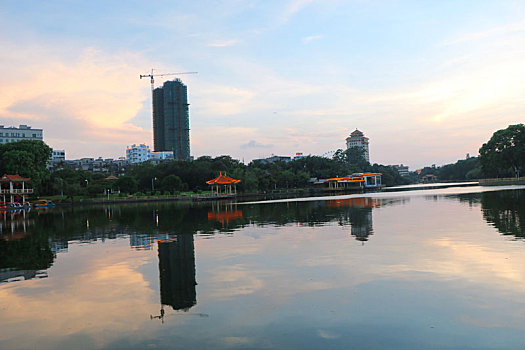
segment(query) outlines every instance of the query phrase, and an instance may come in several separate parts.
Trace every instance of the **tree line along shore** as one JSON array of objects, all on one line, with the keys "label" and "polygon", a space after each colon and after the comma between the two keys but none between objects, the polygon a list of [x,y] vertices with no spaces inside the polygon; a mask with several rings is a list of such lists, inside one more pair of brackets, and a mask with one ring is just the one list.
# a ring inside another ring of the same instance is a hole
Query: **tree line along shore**
[{"label": "tree line along shore", "polygon": [[27,140],[0,145],[0,174],[18,174],[24,177],[30,177],[35,197],[76,198],[100,198],[110,196],[115,199],[138,198],[146,196],[181,197],[188,197],[194,194],[204,194],[211,189],[205,182],[214,178],[221,172],[225,172],[230,176],[241,181],[237,186],[237,191],[242,194],[252,194],[284,191],[301,193],[310,186],[312,179],[323,179],[355,173],[369,172],[382,173],[382,181],[385,186],[403,185],[420,182],[427,174],[438,181],[454,181],[519,177],[525,167],[525,125],[517,124],[495,132],[487,142],[480,147],[479,156],[457,161],[452,164],[425,167],[418,173],[413,172],[406,176],[401,176],[395,167],[386,165],[368,163],[364,158],[362,150],[358,148],[337,151],[331,159],[317,156],[310,156],[293,161],[268,163],[253,161],[247,165],[229,156],[202,156],[193,161],[169,161],[154,165],[148,162],[132,165],[123,176],[113,177],[108,173],[91,173],[83,170],[61,169],[47,169],[46,165],[52,151],[44,142]]}]

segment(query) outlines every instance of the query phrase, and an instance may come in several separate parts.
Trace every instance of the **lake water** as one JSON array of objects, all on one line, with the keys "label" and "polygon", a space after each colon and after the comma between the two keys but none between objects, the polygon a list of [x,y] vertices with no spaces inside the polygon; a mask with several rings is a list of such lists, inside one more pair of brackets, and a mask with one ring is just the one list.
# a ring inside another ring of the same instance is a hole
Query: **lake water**
[{"label": "lake water", "polygon": [[525,345],[525,190],[521,187],[489,188],[469,187],[398,193],[387,193],[256,203],[202,203],[196,204],[168,203],[81,207],[0,215],[0,349],[320,349],[523,349]]}]

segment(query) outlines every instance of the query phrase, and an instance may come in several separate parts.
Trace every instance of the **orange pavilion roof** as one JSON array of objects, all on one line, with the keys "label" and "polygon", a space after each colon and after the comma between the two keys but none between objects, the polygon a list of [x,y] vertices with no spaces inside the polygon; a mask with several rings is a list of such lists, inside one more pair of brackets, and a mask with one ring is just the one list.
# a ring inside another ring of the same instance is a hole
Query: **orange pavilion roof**
[{"label": "orange pavilion roof", "polygon": [[364,181],[364,177],[367,176],[382,175],[382,173],[363,173],[362,175],[350,176],[342,177],[330,178],[325,180],[330,182],[334,181],[339,182],[362,182]]},{"label": "orange pavilion roof", "polygon": [[0,181],[5,182],[19,182],[28,181],[32,178],[24,178],[18,175],[12,175],[4,174],[0,179]]},{"label": "orange pavilion roof", "polygon": [[234,179],[226,175],[226,171],[223,175],[221,171],[220,174],[217,178],[207,181],[206,183],[210,185],[221,185],[236,184],[242,181],[240,180]]}]

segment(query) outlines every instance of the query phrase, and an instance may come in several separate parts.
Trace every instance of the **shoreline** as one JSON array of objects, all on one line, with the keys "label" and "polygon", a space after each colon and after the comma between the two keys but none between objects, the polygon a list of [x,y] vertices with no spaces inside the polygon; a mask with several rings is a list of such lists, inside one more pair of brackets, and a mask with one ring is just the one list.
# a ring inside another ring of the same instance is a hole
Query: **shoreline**
[{"label": "shoreline", "polygon": [[[204,195],[198,195],[175,197],[149,196],[129,198],[127,197],[118,197],[122,199],[83,198],[71,201],[55,202],[56,207],[65,207],[90,205],[111,204],[141,203],[158,202],[201,202],[224,201],[240,200],[244,202],[300,198],[319,197],[326,197],[342,195],[362,195],[372,193],[391,192],[409,192],[417,190],[428,190],[441,188],[478,186],[478,182],[456,182],[454,183],[436,183],[409,185],[401,187],[385,187],[378,191],[358,191],[354,190],[338,191],[329,191],[322,189],[300,189],[292,191],[261,193],[249,193],[218,196]],[[517,185],[520,183],[514,182],[512,183]],[[500,182],[494,185],[501,185]]]}]

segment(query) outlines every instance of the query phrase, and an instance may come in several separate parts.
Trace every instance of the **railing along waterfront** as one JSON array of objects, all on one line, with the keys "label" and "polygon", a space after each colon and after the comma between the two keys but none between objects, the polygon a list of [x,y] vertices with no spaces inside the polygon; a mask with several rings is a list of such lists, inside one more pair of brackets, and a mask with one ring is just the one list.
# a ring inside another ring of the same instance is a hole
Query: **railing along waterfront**
[{"label": "railing along waterfront", "polygon": [[1,189],[0,192],[0,194],[31,194],[33,193],[33,189]]},{"label": "railing along waterfront", "polygon": [[513,177],[511,178],[499,178],[485,179],[481,179],[479,180],[479,184],[483,186],[506,185],[520,185],[525,184],[525,177]]}]

